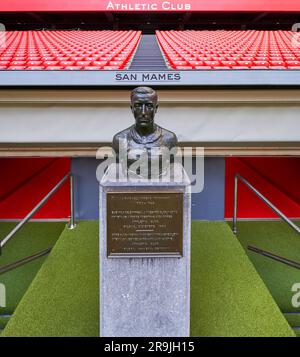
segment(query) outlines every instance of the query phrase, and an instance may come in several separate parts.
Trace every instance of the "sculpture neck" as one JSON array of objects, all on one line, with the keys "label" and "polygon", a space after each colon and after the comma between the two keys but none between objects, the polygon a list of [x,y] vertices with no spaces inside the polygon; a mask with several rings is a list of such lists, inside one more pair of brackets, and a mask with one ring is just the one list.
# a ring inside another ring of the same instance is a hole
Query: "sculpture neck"
[{"label": "sculpture neck", "polygon": [[156,128],[154,122],[149,126],[147,127],[140,127],[136,125],[135,127],[137,132],[140,136],[145,136],[150,135],[154,133]]}]

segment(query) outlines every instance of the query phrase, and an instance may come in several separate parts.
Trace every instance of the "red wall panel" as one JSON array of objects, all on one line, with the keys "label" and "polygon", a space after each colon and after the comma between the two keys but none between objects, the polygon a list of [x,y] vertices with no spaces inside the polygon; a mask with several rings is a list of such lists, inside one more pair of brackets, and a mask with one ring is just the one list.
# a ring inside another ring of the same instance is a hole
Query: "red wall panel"
[{"label": "red wall panel", "polygon": [[[226,158],[225,193],[225,218],[231,218],[233,214],[233,198],[234,176],[237,172],[248,181],[285,214],[289,217],[300,217],[300,158],[262,158]],[[278,218],[278,216],[249,189],[246,185],[239,181],[238,194],[238,217],[243,218]]]},{"label": "red wall panel", "polygon": [[[70,159],[66,158],[2,158],[0,161],[0,219],[17,219],[24,218],[30,211],[70,170]],[[57,218],[67,218],[70,214],[70,209],[69,204],[70,200],[69,181],[60,188],[38,212],[33,218]]]}]

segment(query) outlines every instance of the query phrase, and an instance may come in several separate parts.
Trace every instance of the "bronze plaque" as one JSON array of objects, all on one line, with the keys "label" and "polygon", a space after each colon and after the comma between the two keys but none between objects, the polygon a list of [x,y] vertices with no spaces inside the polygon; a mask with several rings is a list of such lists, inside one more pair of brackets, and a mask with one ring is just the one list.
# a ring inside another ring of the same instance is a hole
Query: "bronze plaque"
[{"label": "bronze plaque", "polygon": [[110,192],[107,193],[107,256],[112,258],[129,257],[151,257],[155,256],[172,257],[182,257],[183,253],[183,191],[175,190],[177,191],[168,191]]}]

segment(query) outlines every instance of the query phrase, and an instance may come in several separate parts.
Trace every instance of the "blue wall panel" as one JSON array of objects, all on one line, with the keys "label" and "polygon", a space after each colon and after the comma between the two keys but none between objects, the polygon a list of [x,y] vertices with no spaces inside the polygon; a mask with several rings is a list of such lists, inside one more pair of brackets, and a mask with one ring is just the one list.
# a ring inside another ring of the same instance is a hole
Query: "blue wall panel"
[{"label": "blue wall panel", "polygon": [[[224,193],[225,186],[224,182],[225,178],[225,158],[205,158],[204,188],[202,192],[192,195],[192,219],[199,220],[224,220]],[[101,161],[93,158],[72,158],[72,171],[75,176],[75,202],[76,218],[83,220],[93,220],[98,219],[99,210],[98,206],[99,194],[98,182],[96,178],[96,170]]]},{"label": "blue wall panel", "polygon": [[204,188],[202,192],[192,194],[192,219],[197,220],[224,220],[225,187],[225,158],[205,158],[204,173]]},{"label": "blue wall panel", "polygon": [[72,172],[75,176],[75,204],[76,218],[83,220],[92,220],[99,219],[99,203],[98,205],[99,197],[99,186],[98,182],[96,178],[96,170],[101,161],[94,158],[72,158]]}]

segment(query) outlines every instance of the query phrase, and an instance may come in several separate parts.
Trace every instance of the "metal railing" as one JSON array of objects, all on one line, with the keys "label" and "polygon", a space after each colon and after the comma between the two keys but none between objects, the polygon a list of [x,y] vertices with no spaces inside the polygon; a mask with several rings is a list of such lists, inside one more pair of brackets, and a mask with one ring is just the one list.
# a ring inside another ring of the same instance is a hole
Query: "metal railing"
[{"label": "metal railing", "polygon": [[238,187],[238,181],[240,180],[249,188],[265,203],[277,214],[292,228],[299,234],[300,234],[300,228],[295,224],[288,218],[274,205],[264,196],[254,187],[244,178],[239,174],[236,174],[234,178],[234,204],[233,225],[233,233],[237,235],[237,215]]},{"label": "metal railing", "polygon": [[248,250],[269,258],[287,265],[300,270],[300,263],[272,253],[253,246],[248,245]]},{"label": "metal railing", "polygon": [[0,266],[0,275],[5,273],[9,271],[19,267],[39,258],[47,255],[51,252],[52,248],[47,248],[47,249],[26,257],[12,263]]},{"label": "metal railing", "polygon": [[0,243],[0,253],[1,255],[1,250],[4,246],[34,215],[49,199],[69,178],[70,180],[70,220],[68,226],[69,229],[74,229],[76,226],[75,222],[74,199],[74,179],[73,174],[69,173],[61,179],[40,201],[15,227]]}]

